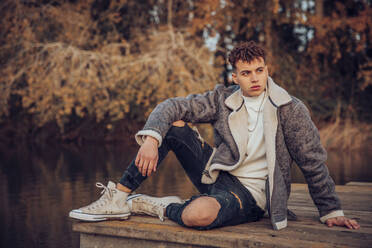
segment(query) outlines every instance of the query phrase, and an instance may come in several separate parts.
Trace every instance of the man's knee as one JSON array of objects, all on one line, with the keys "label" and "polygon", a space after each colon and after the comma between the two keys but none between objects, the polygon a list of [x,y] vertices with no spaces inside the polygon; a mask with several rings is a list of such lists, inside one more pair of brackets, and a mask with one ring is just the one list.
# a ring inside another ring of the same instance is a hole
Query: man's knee
[{"label": "man's knee", "polygon": [[186,123],[181,120],[174,122],[171,127],[168,131],[165,138],[166,138],[173,137],[171,138],[178,137],[182,137],[187,134],[187,129],[183,128],[186,126]]},{"label": "man's knee", "polygon": [[180,120],[177,121],[172,123],[172,126],[180,127],[184,127],[186,123],[184,121]]},{"label": "man's knee", "polygon": [[207,226],[211,224],[216,219],[221,206],[215,198],[211,197],[199,197],[193,201],[183,210],[181,218],[184,224],[191,227],[194,226]]}]

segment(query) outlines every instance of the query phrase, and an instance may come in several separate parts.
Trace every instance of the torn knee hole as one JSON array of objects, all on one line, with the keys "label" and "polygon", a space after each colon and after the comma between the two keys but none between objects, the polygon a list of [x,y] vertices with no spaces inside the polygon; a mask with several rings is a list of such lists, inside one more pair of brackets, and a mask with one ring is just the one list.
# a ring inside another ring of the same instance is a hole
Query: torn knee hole
[{"label": "torn knee hole", "polygon": [[184,121],[180,120],[173,122],[172,125],[178,127],[184,127],[186,123]]}]

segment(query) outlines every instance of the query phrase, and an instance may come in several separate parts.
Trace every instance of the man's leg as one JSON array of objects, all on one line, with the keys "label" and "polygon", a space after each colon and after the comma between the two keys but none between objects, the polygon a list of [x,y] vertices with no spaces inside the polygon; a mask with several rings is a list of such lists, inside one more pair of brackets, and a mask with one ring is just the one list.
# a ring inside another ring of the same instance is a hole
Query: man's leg
[{"label": "man's leg", "polygon": [[259,208],[250,192],[238,181],[238,179],[227,172],[221,172],[215,184],[213,184],[208,195],[195,196],[183,204],[178,204],[174,203],[167,206],[166,211],[166,215],[171,219],[181,225],[201,230],[206,230],[222,226],[235,225],[242,223],[257,221],[263,216],[264,211]]},{"label": "man's leg", "polygon": [[[91,221],[96,221],[114,218],[119,218],[123,219],[128,217],[130,213],[126,201],[128,194],[137,188],[147,177],[142,175],[135,164],[134,159],[125,172],[118,185],[111,182],[106,186],[99,184],[99,187],[104,189],[102,197],[93,203],[81,208],[72,210],[69,215],[73,218]],[[192,130],[188,125],[179,127],[173,126],[168,132],[159,150],[158,166],[170,150],[173,150],[193,183],[202,192],[206,192],[209,186],[201,183],[201,177],[204,167],[212,152],[212,148],[207,144],[200,141],[196,132]],[[178,198],[172,202],[181,202]],[[164,204],[162,201],[160,205]]]},{"label": "man's leg", "polygon": [[[199,191],[204,194],[209,192],[211,185],[202,184],[201,179],[203,170],[213,151],[211,147],[200,138],[199,134],[184,123],[178,123],[178,125],[174,125],[168,132],[159,149],[158,167],[162,161],[170,150],[174,152],[177,158],[180,162],[189,178]],[[173,197],[172,198],[173,203],[168,201],[164,198],[159,198],[142,195],[142,196],[137,195],[130,198],[128,202],[131,208],[134,213],[144,213],[152,215],[158,215],[161,220],[165,214],[165,207],[171,203],[177,204],[181,204],[181,199]],[[124,173],[117,188],[121,187],[127,192],[135,190],[147,177],[142,175],[135,164],[135,161],[132,162]],[[205,215],[199,215],[199,221],[196,225],[204,223],[210,219],[214,220],[220,207],[219,203],[215,199],[210,197],[210,198],[198,200],[191,205],[204,209],[209,209],[207,217],[207,210]],[[208,216],[213,213],[212,209],[217,210],[215,211],[215,216]]]},{"label": "man's leg", "polygon": [[[174,151],[177,157],[190,179],[203,196],[195,196],[185,203],[171,203],[166,208],[166,216],[181,225],[203,230],[228,225],[234,225],[246,222],[255,221],[262,217],[263,211],[257,206],[255,201],[252,196],[244,186],[233,176],[226,172],[221,173],[216,183],[212,185],[201,184],[201,179],[202,173],[207,162],[212,152],[212,148],[208,144],[203,142],[198,138],[198,134],[187,126],[174,126],[170,129],[165,138],[162,145],[159,149],[159,155],[158,166],[170,150]],[[138,170],[133,161],[124,174],[120,182],[124,186],[134,190],[146,179]]]},{"label": "man's leg", "polygon": [[[207,143],[203,142],[198,138],[198,134],[187,125],[182,126],[172,126],[165,137],[158,151],[159,157],[157,166],[159,166],[170,150],[174,152],[188,176],[197,189],[202,193],[207,193],[209,189],[210,185],[206,185],[201,183],[202,172],[213,150]],[[121,190],[128,192],[128,189],[133,191],[139,187],[140,185],[147,177],[142,175],[135,164],[135,160],[133,160],[124,173],[117,187]]]}]

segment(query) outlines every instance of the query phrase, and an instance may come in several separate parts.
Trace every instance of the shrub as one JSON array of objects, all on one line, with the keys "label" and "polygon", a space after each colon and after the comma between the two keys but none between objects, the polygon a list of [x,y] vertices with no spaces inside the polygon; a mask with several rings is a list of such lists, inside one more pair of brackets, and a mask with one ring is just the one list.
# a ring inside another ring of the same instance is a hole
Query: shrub
[{"label": "shrub", "polygon": [[[135,34],[130,42],[120,38],[120,34],[113,29],[103,34],[98,31],[98,20],[90,19],[89,8],[84,4],[62,3],[58,8],[50,5],[42,6],[23,4],[19,1],[6,1],[1,11],[5,16],[2,22],[4,38],[1,43],[0,54],[4,65],[0,70],[2,75],[0,85],[0,115],[3,121],[11,114],[11,96],[16,95],[26,113],[32,116],[33,124],[41,127],[51,122],[56,122],[62,132],[69,123],[92,117],[98,122],[104,121],[110,130],[113,122],[127,117],[142,123],[158,102],[173,96],[182,96],[211,89],[217,83],[220,72],[215,69],[210,61],[214,56],[204,47],[199,45],[198,40],[192,39],[184,33],[165,28],[160,28],[152,32]],[[4,9],[13,10],[12,14],[8,14]]]}]

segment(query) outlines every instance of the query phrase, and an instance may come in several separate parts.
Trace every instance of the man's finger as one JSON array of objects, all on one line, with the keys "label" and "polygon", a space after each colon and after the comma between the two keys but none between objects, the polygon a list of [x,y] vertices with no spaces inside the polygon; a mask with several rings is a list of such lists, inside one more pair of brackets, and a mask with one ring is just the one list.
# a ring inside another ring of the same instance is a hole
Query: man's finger
[{"label": "man's finger", "polygon": [[149,163],[149,162],[146,158],[143,163],[142,172],[141,170],[142,176],[146,176],[147,171]]},{"label": "man's finger", "polygon": [[326,223],[328,227],[332,227],[333,225],[333,220],[327,220]]},{"label": "man's finger", "polygon": [[353,227],[355,229],[359,229],[360,227],[360,225],[358,224],[356,220],[351,219],[350,222],[350,223]]},{"label": "man's finger", "polygon": [[157,169],[158,158],[157,156],[154,164],[154,169],[153,169],[155,173]]},{"label": "man's finger", "polygon": [[139,171],[141,172],[142,170],[144,159],[141,157],[140,157],[138,162],[138,166],[137,166]]},{"label": "man's finger", "polygon": [[145,163],[145,159],[143,158],[141,158],[140,163],[139,171],[143,177],[143,171]]},{"label": "man's finger", "polygon": [[350,220],[346,219],[344,222],[344,223],[349,229],[353,229],[353,227],[350,222]]},{"label": "man's finger", "polygon": [[140,157],[142,158],[140,159],[138,169],[140,173],[144,176],[145,176],[143,170],[144,172],[144,168],[146,163],[146,159],[144,157]]},{"label": "man's finger", "polygon": [[151,160],[148,167],[147,172],[147,176],[150,176],[151,175],[154,168],[154,160]]}]

